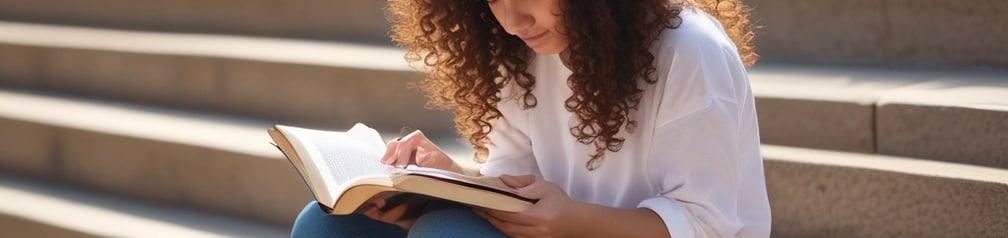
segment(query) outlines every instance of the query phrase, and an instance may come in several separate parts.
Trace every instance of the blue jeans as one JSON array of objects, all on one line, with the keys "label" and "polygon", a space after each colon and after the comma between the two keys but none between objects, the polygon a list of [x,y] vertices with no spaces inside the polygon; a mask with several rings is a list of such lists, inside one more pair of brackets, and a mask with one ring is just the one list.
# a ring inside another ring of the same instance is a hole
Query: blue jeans
[{"label": "blue jeans", "polygon": [[360,214],[342,215],[331,215],[324,213],[316,202],[312,201],[302,210],[296,220],[292,230],[291,237],[415,237],[419,238],[436,237],[507,237],[467,207],[455,207],[431,211],[419,217],[409,231],[395,225],[374,220]]}]

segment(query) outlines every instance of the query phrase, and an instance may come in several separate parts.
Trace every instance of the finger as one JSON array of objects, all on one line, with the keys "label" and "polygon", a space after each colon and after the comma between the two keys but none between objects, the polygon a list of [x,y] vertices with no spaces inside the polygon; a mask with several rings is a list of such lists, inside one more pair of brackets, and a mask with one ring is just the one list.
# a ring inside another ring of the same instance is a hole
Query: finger
[{"label": "finger", "polygon": [[510,222],[501,219],[490,214],[486,211],[482,211],[477,213],[486,220],[493,226],[499,230],[504,231],[502,232],[509,233],[507,232],[516,228],[516,224],[511,224]]},{"label": "finger", "polygon": [[549,186],[550,184],[545,182],[541,182],[541,180],[537,180],[537,181],[527,186],[517,189],[517,194],[523,197],[533,199],[541,199],[545,198],[549,194],[555,192],[556,187]]},{"label": "finger", "polygon": [[381,209],[385,207],[387,203],[386,198],[387,200],[388,196],[377,196],[374,198],[372,198],[371,205],[378,209]]},{"label": "finger", "polygon": [[531,175],[527,175],[515,176],[505,174],[500,176],[500,180],[510,187],[515,188],[522,188],[527,186],[533,184],[536,180],[535,176]]},{"label": "finger", "polygon": [[[403,157],[403,155],[411,155],[415,146],[415,138],[419,135],[423,137],[422,133],[418,130],[415,130],[407,134],[408,127],[404,127],[400,137],[388,143],[386,151],[382,158],[381,162],[387,165],[391,165],[395,167],[403,167],[406,165],[410,164],[410,156]],[[409,153],[403,153],[404,149],[409,151]]]},{"label": "finger", "polygon": [[517,213],[508,212],[492,210],[488,210],[484,212],[489,216],[496,218],[496,219],[510,223],[525,225],[538,225],[539,223],[530,217]]},{"label": "finger", "polygon": [[376,220],[380,220],[381,218],[381,210],[373,206],[369,206],[365,208],[362,210],[357,211],[360,213],[372,219]]},{"label": "finger", "polygon": [[411,141],[406,141],[397,151],[395,156],[396,160],[391,164],[395,167],[401,168],[411,164],[416,164],[415,160],[417,147],[416,147],[415,143],[409,142]]},{"label": "finger", "polygon": [[529,226],[521,224],[509,222],[509,221],[498,218],[486,211],[484,211],[482,216],[493,226],[510,237],[534,237],[530,231],[531,230]]},{"label": "finger", "polygon": [[422,131],[418,130],[414,130],[414,131],[404,135],[397,139],[397,141],[414,141],[418,139],[426,139],[426,138]]},{"label": "finger", "polygon": [[406,211],[408,207],[409,206],[401,205],[381,214],[380,219],[382,221],[387,223],[396,224],[397,220],[398,222],[402,216]]},{"label": "finger", "polygon": [[381,210],[380,209],[385,206],[385,202],[383,197],[380,195],[376,195],[366,201],[359,207],[353,212],[357,213],[361,213],[367,215],[369,215],[367,213],[374,208]]},{"label": "finger", "polygon": [[393,164],[396,167],[404,167],[410,164],[416,164],[415,159],[416,155],[416,151],[420,143],[424,140],[423,134],[418,131],[416,131],[406,136],[399,142],[400,144],[396,151],[395,158],[396,158]]},{"label": "finger", "polygon": [[380,161],[382,164],[389,165],[393,164],[396,160],[396,155],[398,151],[399,145],[402,144],[398,141],[394,141],[389,143],[388,144],[386,150]]},{"label": "finger", "polygon": [[415,159],[417,166],[424,167],[432,167],[437,168],[438,162],[436,158],[432,158],[432,154],[425,146],[420,146],[416,148]]},{"label": "finger", "polygon": [[376,195],[367,201],[359,208],[354,212],[362,214],[370,218],[375,220],[382,221],[382,215],[386,212],[383,208],[387,205],[386,200],[386,193],[381,193],[383,194]]}]

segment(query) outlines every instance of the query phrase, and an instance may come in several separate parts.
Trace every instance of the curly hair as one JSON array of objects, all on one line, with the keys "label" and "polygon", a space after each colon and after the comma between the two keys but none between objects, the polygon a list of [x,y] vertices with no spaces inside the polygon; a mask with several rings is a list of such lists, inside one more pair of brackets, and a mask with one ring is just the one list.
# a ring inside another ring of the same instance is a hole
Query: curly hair
[{"label": "curly hair", "polygon": [[[664,29],[678,27],[672,23],[686,5],[695,6],[717,18],[728,32],[746,65],[751,65],[757,58],[752,45],[753,34],[748,20],[749,10],[738,0],[687,0],[683,2],[664,0],[632,0],[581,1],[565,0],[560,5],[564,24],[560,30],[569,40],[567,62],[573,73],[567,80],[574,94],[565,101],[565,107],[577,117],[579,124],[570,128],[570,133],[581,143],[596,146],[596,152],[584,164],[589,171],[600,167],[606,151],[619,152],[625,139],[616,135],[622,128],[632,131],[636,125],[630,111],[636,110],[641,99],[644,85],[656,83],[654,57],[648,49]],[[467,138],[477,153],[474,160],[484,162],[486,154],[487,135],[493,130],[492,121],[502,116],[496,106],[501,100],[500,89],[512,82],[523,90],[521,97],[524,108],[536,107],[537,101],[532,92],[536,79],[526,70],[533,54],[520,38],[507,33],[494,16],[485,0],[389,0],[386,15],[392,23],[391,37],[396,44],[407,49],[406,60],[411,63],[421,63],[429,69],[428,76],[418,85],[429,97],[428,105],[440,109],[454,109],[457,133]]]}]

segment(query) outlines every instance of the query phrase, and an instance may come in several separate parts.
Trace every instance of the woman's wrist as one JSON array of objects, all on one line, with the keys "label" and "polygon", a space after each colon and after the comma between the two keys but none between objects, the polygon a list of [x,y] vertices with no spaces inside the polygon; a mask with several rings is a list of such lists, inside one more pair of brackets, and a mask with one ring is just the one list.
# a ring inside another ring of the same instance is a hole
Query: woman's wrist
[{"label": "woman's wrist", "polygon": [[598,208],[593,204],[572,200],[571,204],[564,209],[562,217],[563,222],[562,226],[563,232],[562,231],[564,237],[587,237],[588,232],[587,226],[597,226],[600,224],[592,224],[588,218],[598,214],[594,209]]},{"label": "woman's wrist", "polygon": [[668,233],[662,220],[653,212],[645,208],[628,209],[611,207],[584,202],[575,201],[564,210],[563,228],[568,229],[563,232],[564,236],[573,237],[617,237],[621,236],[632,237],[667,237]]}]

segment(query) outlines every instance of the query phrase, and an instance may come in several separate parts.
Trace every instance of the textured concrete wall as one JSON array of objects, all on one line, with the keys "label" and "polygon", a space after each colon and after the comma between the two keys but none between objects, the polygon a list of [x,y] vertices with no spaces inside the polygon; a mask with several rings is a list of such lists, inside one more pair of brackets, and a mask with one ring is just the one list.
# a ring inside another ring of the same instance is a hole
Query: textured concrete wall
[{"label": "textured concrete wall", "polygon": [[9,237],[52,237],[75,238],[98,238],[97,236],[93,236],[54,225],[45,224],[40,222],[31,220],[21,217],[17,217],[16,215],[0,214],[0,227],[4,227],[4,236]]},{"label": "textured concrete wall", "polygon": [[24,135],[16,137],[0,137],[0,173],[11,173],[30,176],[36,178],[63,182],[73,185],[190,209],[219,212],[284,226],[289,226],[305,203],[311,200],[311,195],[287,160],[275,157],[271,158],[226,151],[219,148],[198,146],[77,129],[56,125],[7,119],[1,119],[0,131]]},{"label": "textured concrete wall", "polygon": [[[757,41],[758,51],[766,61],[864,65],[905,65],[921,67],[975,67],[1008,68],[1008,48],[1002,45],[1008,38],[1008,2],[998,0],[745,0],[754,10],[754,21],[759,27]],[[389,26],[381,9],[385,3],[380,0],[317,1],[313,0],[187,1],[71,0],[65,1],[43,0],[0,0],[0,20],[7,20],[151,30],[260,35],[389,44],[388,34]]]},{"label": "textured concrete wall", "polygon": [[[1008,233],[1008,184],[908,174],[877,170],[781,161],[768,158],[765,162],[766,178],[773,217],[772,237],[785,238],[817,237],[821,238],[872,237],[1003,237]],[[813,156],[808,158],[811,162],[817,159]]]},{"label": "textured concrete wall", "polygon": [[275,36],[389,44],[387,33],[389,27],[382,10],[386,1],[378,0],[348,0],[330,1],[308,0],[249,0],[241,1],[219,0],[195,1],[127,0],[0,0],[0,20],[34,22],[163,31],[197,32]]},{"label": "textured concrete wall", "polygon": [[786,71],[768,66],[753,67],[750,74],[760,125],[762,143],[844,151],[883,154],[1000,168],[1008,168],[1008,78],[1008,71],[866,70],[855,68],[793,67]]},{"label": "textured concrete wall", "polygon": [[878,133],[879,153],[960,163],[1008,169],[1008,110],[987,110],[971,108],[902,104],[889,104],[878,107]]},{"label": "textured concrete wall", "polygon": [[20,174],[40,178],[50,177],[56,164],[51,162],[52,159],[58,152],[52,149],[57,144],[61,142],[58,139],[58,130],[40,124],[18,120],[14,120],[7,118],[0,118],[0,131],[5,135],[18,135],[16,136],[4,136],[0,141],[0,168],[10,171],[15,171]]},{"label": "textured concrete wall", "polygon": [[923,67],[977,67],[1008,68],[1008,47],[1003,46],[1008,40],[1008,8],[1008,1],[998,0],[819,0],[815,1],[799,0],[745,0],[754,10],[755,23],[761,26],[757,35],[758,52],[768,61],[800,62],[866,65],[907,65]]},{"label": "textured concrete wall", "polygon": [[790,99],[767,97],[756,97],[756,107],[759,118],[760,138],[762,143],[797,146],[811,148],[870,153],[875,152],[874,105],[863,105],[856,102],[845,102],[825,101],[806,99]]},{"label": "textured concrete wall", "polygon": [[16,87],[74,93],[103,98],[164,105],[265,118],[279,122],[324,127],[340,127],[358,122],[366,122],[373,127],[395,131],[405,125],[431,132],[435,135],[454,135],[451,113],[423,108],[427,100],[419,90],[410,87],[410,83],[425,76],[421,73],[413,71],[364,69],[351,67],[330,66],[182,55],[134,53],[99,50],[55,48],[0,44],[0,75],[0,85]]}]

